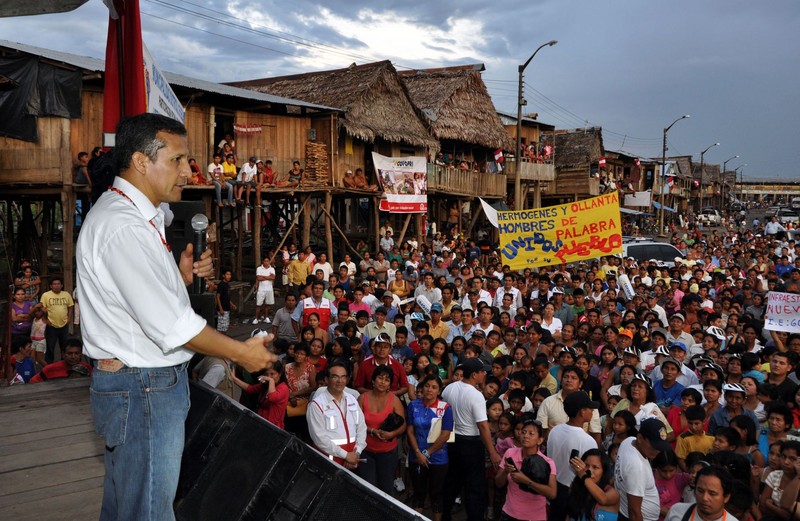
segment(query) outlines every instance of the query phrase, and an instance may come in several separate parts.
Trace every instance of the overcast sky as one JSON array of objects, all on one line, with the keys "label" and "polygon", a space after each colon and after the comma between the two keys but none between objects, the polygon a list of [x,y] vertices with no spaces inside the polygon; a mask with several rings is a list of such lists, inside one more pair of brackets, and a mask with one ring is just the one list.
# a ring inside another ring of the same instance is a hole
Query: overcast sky
[{"label": "overcast sky", "polygon": [[[758,2],[738,0],[605,1],[581,0],[476,1],[332,0],[319,4],[308,0],[140,0],[145,42],[162,69],[219,82],[240,80],[342,67],[389,58],[398,69],[434,67],[480,62],[487,66],[483,76],[499,110],[516,113],[517,68],[540,44],[555,38],[559,44],[543,49],[525,71],[527,112],[538,112],[541,121],[563,128],[602,125],[606,148],[644,157],[660,157],[662,129],[679,116],[690,113],[691,119],[677,123],[669,133],[669,153],[699,157],[701,151],[717,141],[722,144],[707,151],[705,161],[719,164],[732,156],[728,170],[743,164],[745,178],[798,178],[795,128],[800,118],[800,2],[789,0]],[[70,13],[0,20],[0,36],[9,40],[100,58],[104,56],[108,11],[100,0],[93,0]]]}]

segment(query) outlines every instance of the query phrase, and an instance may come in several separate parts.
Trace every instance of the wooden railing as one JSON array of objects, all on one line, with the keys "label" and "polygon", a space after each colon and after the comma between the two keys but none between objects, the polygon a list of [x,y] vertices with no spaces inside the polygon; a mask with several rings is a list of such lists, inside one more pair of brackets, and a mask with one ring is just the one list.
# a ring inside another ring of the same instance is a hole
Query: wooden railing
[{"label": "wooden railing", "polygon": [[507,178],[506,174],[481,173],[452,167],[428,164],[427,168],[428,174],[428,193],[446,193],[456,195],[490,197],[505,197]]},{"label": "wooden railing", "polygon": [[[524,161],[520,164],[520,181],[554,181],[556,177],[554,165],[551,163],[543,163]],[[506,161],[506,170],[509,182],[513,181],[516,177],[516,161],[512,158]]]}]

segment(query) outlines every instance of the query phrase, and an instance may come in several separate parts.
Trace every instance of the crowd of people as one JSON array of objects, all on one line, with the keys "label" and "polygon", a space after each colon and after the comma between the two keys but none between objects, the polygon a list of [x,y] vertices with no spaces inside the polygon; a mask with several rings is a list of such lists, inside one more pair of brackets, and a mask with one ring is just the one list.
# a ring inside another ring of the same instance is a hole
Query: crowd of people
[{"label": "crowd of people", "polygon": [[[386,493],[404,498],[419,512],[427,507],[436,519],[448,519],[461,507],[468,519],[537,520],[795,520],[800,489],[800,333],[764,329],[769,292],[800,293],[800,247],[775,225],[732,231],[705,232],[692,228],[671,238],[683,255],[670,267],[651,260],[610,256],[546,268],[511,271],[495,252],[458,235],[458,226],[445,226],[445,234],[396,242],[389,222],[382,224],[379,249],[337,259],[294,245],[266,256],[256,272],[256,312],[252,324],[272,331],[278,360],[262,371],[250,373],[221,356],[207,356],[193,366],[193,376],[233,396],[235,387],[241,388],[242,401],[271,423],[300,437],[331,459]],[[12,312],[15,380],[28,382],[90,374],[92,366],[82,361],[79,342],[66,335],[75,304],[58,279],[50,279],[47,293],[31,265],[23,265],[17,277]],[[226,186],[219,177],[217,202],[224,187],[233,199],[246,198],[250,185]],[[220,319],[231,311],[225,274],[217,302]],[[634,290],[627,294],[618,283],[625,274]],[[283,306],[275,308],[275,291],[284,292]],[[63,360],[53,359],[58,344]],[[249,166],[259,172],[257,158]]]},{"label": "crowd of people", "polygon": [[[800,391],[800,334],[764,329],[768,292],[800,293],[800,247],[784,235],[757,229],[743,232],[691,232],[673,236],[672,242],[683,254],[672,267],[653,261],[613,256],[551,268],[510,271],[495,254],[457,237],[436,235],[427,241],[381,242],[386,247],[357,261],[346,254],[338,264],[292,244],[277,255],[277,268],[266,258],[260,269],[257,296],[260,311],[253,323],[268,322],[275,289],[284,284],[288,295],[270,323],[281,362],[263,374],[235,376],[251,406],[268,420],[298,436],[388,494],[404,497],[415,509],[429,508],[435,519],[449,519],[454,509],[464,508],[468,519],[572,520],[794,519],[800,480]],[[625,274],[633,284],[632,296],[621,290],[618,277]],[[392,237],[391,225],[383,223],[381,237]]]}]

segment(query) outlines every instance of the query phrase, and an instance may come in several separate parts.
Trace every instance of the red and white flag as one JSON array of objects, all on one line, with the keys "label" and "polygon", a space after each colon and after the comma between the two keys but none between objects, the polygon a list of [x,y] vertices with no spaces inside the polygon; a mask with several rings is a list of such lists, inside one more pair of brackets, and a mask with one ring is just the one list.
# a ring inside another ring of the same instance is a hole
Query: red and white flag
[{"label": "red and white flag", "polygon": [[502,148],[498,148],[494,153],[495,162],[500,163],[504,162],[504,157]]},{"label": "red and white flag", "polygon": [[604,157],[600,157],[599,160],[599,168],[605,168],[606,166],[606,158]]}]

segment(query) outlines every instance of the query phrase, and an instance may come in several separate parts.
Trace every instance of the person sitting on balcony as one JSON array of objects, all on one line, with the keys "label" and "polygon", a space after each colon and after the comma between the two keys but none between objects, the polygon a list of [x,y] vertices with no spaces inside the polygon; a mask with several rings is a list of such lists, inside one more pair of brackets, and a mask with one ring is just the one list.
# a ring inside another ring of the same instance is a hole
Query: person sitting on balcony
[{"label": "person sitting on balcony", "polygon": [[356,184],[354,176],[353,171],[348,169],[345,173],[343,180],[343,183],[344,187],[349,188],[355,188]]},{"label": "person sitting on balcony", "polygon": [[446,165],[444,154],[440,151],[441,152],[438,152],[436,156],[435,163],[437,165],[442,166]]},{"label": "person sitting on balcony", "polygon": [[378,189],[377,185],[373,184],[369,184],[362,168],[357,168],[355,172],[354,181],[355,179],[355,187],[359,189],[376,191]]}]

